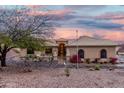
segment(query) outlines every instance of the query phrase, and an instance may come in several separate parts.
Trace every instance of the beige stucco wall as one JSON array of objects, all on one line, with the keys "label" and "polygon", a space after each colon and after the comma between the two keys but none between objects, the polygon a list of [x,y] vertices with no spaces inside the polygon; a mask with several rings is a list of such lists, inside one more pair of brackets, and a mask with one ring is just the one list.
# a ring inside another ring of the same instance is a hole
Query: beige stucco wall
[{"label": "beige stucco wall", "polygon": [[[78,47],[78,49],[83,49],[85,53],[84,56],[84,58],[100,58],[100,52],[102,49],[106,49],[107,51],[107,55],[108,59],[110,57],[115,57],[116,55],[116,47],[113,46],[109,47],[111,46],[106,47],[100,46],[102,47],[98,47],[92,46],[94,47]],[[68,51],[67,55],[68,57],[73,55],[77,53],[77,47],[68,47],[65,49]],[[57,47],[53,47],[52,49],[53,53],[53,56],[57,58],[58,54],[58,48]],[[27,50],[25,49],[21,49],[20,55],[23,56],[25,56],[27,52]],[[35,54],[38,54],[39,52],[40,51],[35,51]],[[45,51],[43,52],[43,51],[39,53],[43,54],[42,53],[44,54]]]},{"label": "beige stucco wall", "polygon": [[19,54],[22,58],[23,57],[26,56],[27,52],[27,49],[20,49]]},{"label": "beige stucco wall", "polygon": [[[27,52],[27,49],[24,49],[16,48],[12,50],[18,50],[21,57],[22,56],[26,56]],[[45,51],[36,51],[33,53],[38,54],[44,55],[45,53]],[[57,47],[53,47],[52,50],[54,52],[58,53],[58,48]]]},{"label": "beige stucco wall", "polygon": [[[79,47],[78,49],[83,49],[85,53],[84,56],[86,58],[100,58],[100,52],[102,49],[106,49],[107,51],[107,55],[108,59],[110,57],[115,57],[116,53],[116,50],[114,46],[110,47],[111,46],[105,47],[98,47],[92,46],[94,47]],[[76,47],[70,47],[68,48],[71,56],[72,55],[73,55],[77,53],[77,49]]]}]

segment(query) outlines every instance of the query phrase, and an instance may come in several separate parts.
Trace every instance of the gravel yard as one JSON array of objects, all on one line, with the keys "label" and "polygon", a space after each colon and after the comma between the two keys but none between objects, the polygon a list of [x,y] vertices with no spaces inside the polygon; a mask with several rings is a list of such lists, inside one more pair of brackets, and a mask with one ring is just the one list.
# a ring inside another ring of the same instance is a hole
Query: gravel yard
[{"label": "gravel yard", "polygon": [[[104,87],[108,88],[112,87],[117,88],[115,87],[122,88],[124,87],[124,69],[117,69],[110,71],[107,69],[100,69],[100,71],[89,71],[89,69],[87,68],[78,68],[80,69],[71,68],[69,69],[70,73],[70,75],[69,77],[65,76],[64,68],[63,65],[59,64],[59,65],[54,62],[51,66],[48,62],[34,62],[29,65],[31,65],[30,67],[32,71],[30,72],[25,72],[23,71],[25,66],[24,63],[25,62],[17,61],[12,61],[8,60],[7,63],[8,66],[4,68],[0,69],[0,87],[11,88],[49,88],[104,88]],[[18,60],[18,57],[17,59],[14,60]]]},{"label": "gravel yard", "polygon": [[0,74],[0,85],[1,87],[20,88],[26,88],[30,87],[35,88],[71,88],[96,88],[113,87],[124,87],[124,70],[122,69],[115,69],[114,71],[110,71],[106,69],[102,69],[99,71],[90,71],[87,69],[81,68],[77,69],[73,68],[70,69],[70,76],[68,77],[66,77],[64,72],[64,68],[47,68],[42,67],[37,69],[33,69],[33,71],[32,72],[28,72],[26,73],[22,72],[20,68],[8,67],[3,69],[5,70],[3,71],[1,71]]}]

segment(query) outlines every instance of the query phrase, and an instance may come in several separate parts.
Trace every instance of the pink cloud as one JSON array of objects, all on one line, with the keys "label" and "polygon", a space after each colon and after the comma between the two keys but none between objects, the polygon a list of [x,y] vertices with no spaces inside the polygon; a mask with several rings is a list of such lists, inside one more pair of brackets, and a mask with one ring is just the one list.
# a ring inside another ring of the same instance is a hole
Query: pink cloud
[{"label": "pink cloud", "polygon": [[[108,19],[106,20],[113,22],[111,23],[120,24],[124,25],[124,12],[117,12],[115,13],[106,13],[102,15],[97,16],[94,18],[103,19]],[[124,28],[122,27],[121,29],[123,30]],[[118,30],[120,29],[116,29],[114,30]]]},{"label": "pink cloud", "polygon": [[33,11],[33,10],[28,12],[27,14],[35,16],[38,15],[57,15],[61,16],[65,15],[72,12],[71,11],[70,9],[64,9],[62,10],[55,10],[43,11],[39,11],[37,10]]},{"label": "pink cloud", "polygon": [[31,9],[33,9],[44,8],[46,6],[44,5],[24,5],[27,7]]},{"label": "pink cloud", "polygon": [[117,12],[119,13],[115,12],[117,13],[107,13],[97,16],[96,17],[96,18],[105,19],[117,19],[124,18],[124,13],[122,12]]},{"label": "pink cloud", "polygon": [[103,30],[99,31],[101,30],[95,32],[97,33],[97,34],[101,36],[104,36],[104,39],[108,39],[116,41],[124,41],[124,35],[123,37],[124,33],[124,32],[120,31],[113,31],[105,30],[107,31]]},{"label": "pink cloud", "polygon": [[77,34],[80,36],[84,36],[82,35],[86,36],[90,36],[93,37],[95,33],[96,34],[100,36],[104,38],[102,39],[108,39],[116,41],[123,41],[124,39],[124,35],[123,37],[124,33],[124,32],[120,31],[116,31],[106,30],[98,30],[100,31],[96,30],[94,30],[90,29],[92,30],[87,29],[75,28],[57,28],[55,32],[56,36],[55,34],[55,38],[62,38],[71,39],[75,39],[76,37],[76,31],[77,29],[79,33]]},{"label": "pink cloud", "polygon": [[118,19],[116,20],[112,20],[113,23],[122,24],[124,24],[124,19]]},{"label": "pink cloud", "polygon": [[90,36],[94,35],[85,29],[75,28],[57,28],[55,32],[56,36],[55,34],[55,38],[62,38],[71,39],[76,38],[76,30],[78,30],[78,36],[83,36],[81,35]]},{"label": "pink cloud", "polygon": [[[124,24],[124,12],[120,12],[112,13],[108,12],[110,13],[106,13],[95,17],[95,18],[102,19],[107,19],[107,20],[112,22],[113,23],[120,24]],[[122,27],[122,29],[123,29],[123,28]]]}]

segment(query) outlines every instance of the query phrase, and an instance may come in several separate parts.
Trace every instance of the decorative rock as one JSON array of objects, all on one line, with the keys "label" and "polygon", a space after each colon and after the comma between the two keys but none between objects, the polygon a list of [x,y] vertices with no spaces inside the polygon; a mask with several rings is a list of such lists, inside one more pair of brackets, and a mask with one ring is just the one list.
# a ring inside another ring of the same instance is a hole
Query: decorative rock
[{"label": "decorative rock", "polygon": [[89,71],[94,71],[94,68],[89,68]]},{"label": "decorative rock", "polygon": [[114,68],[110,67],[112,68],[109,68],[110,71],[114,70]]}]

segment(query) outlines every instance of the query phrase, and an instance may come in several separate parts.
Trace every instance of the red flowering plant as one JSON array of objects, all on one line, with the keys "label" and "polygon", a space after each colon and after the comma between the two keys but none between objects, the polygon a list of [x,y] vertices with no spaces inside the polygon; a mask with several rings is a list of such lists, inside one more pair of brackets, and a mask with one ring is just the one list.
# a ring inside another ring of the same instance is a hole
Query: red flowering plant
[{"label": "red flowering plant", "polygon": [[117,58],[113,57],[110,58],[110,63],[115,64],[116,64],[117,60]]},{"label": "red flowering plant", "polygon": [[81,63],[82,63],[80,56],[76,55],[74,55],[70,57],[70,62],[73,63],[78,63],[76,62]]}]

